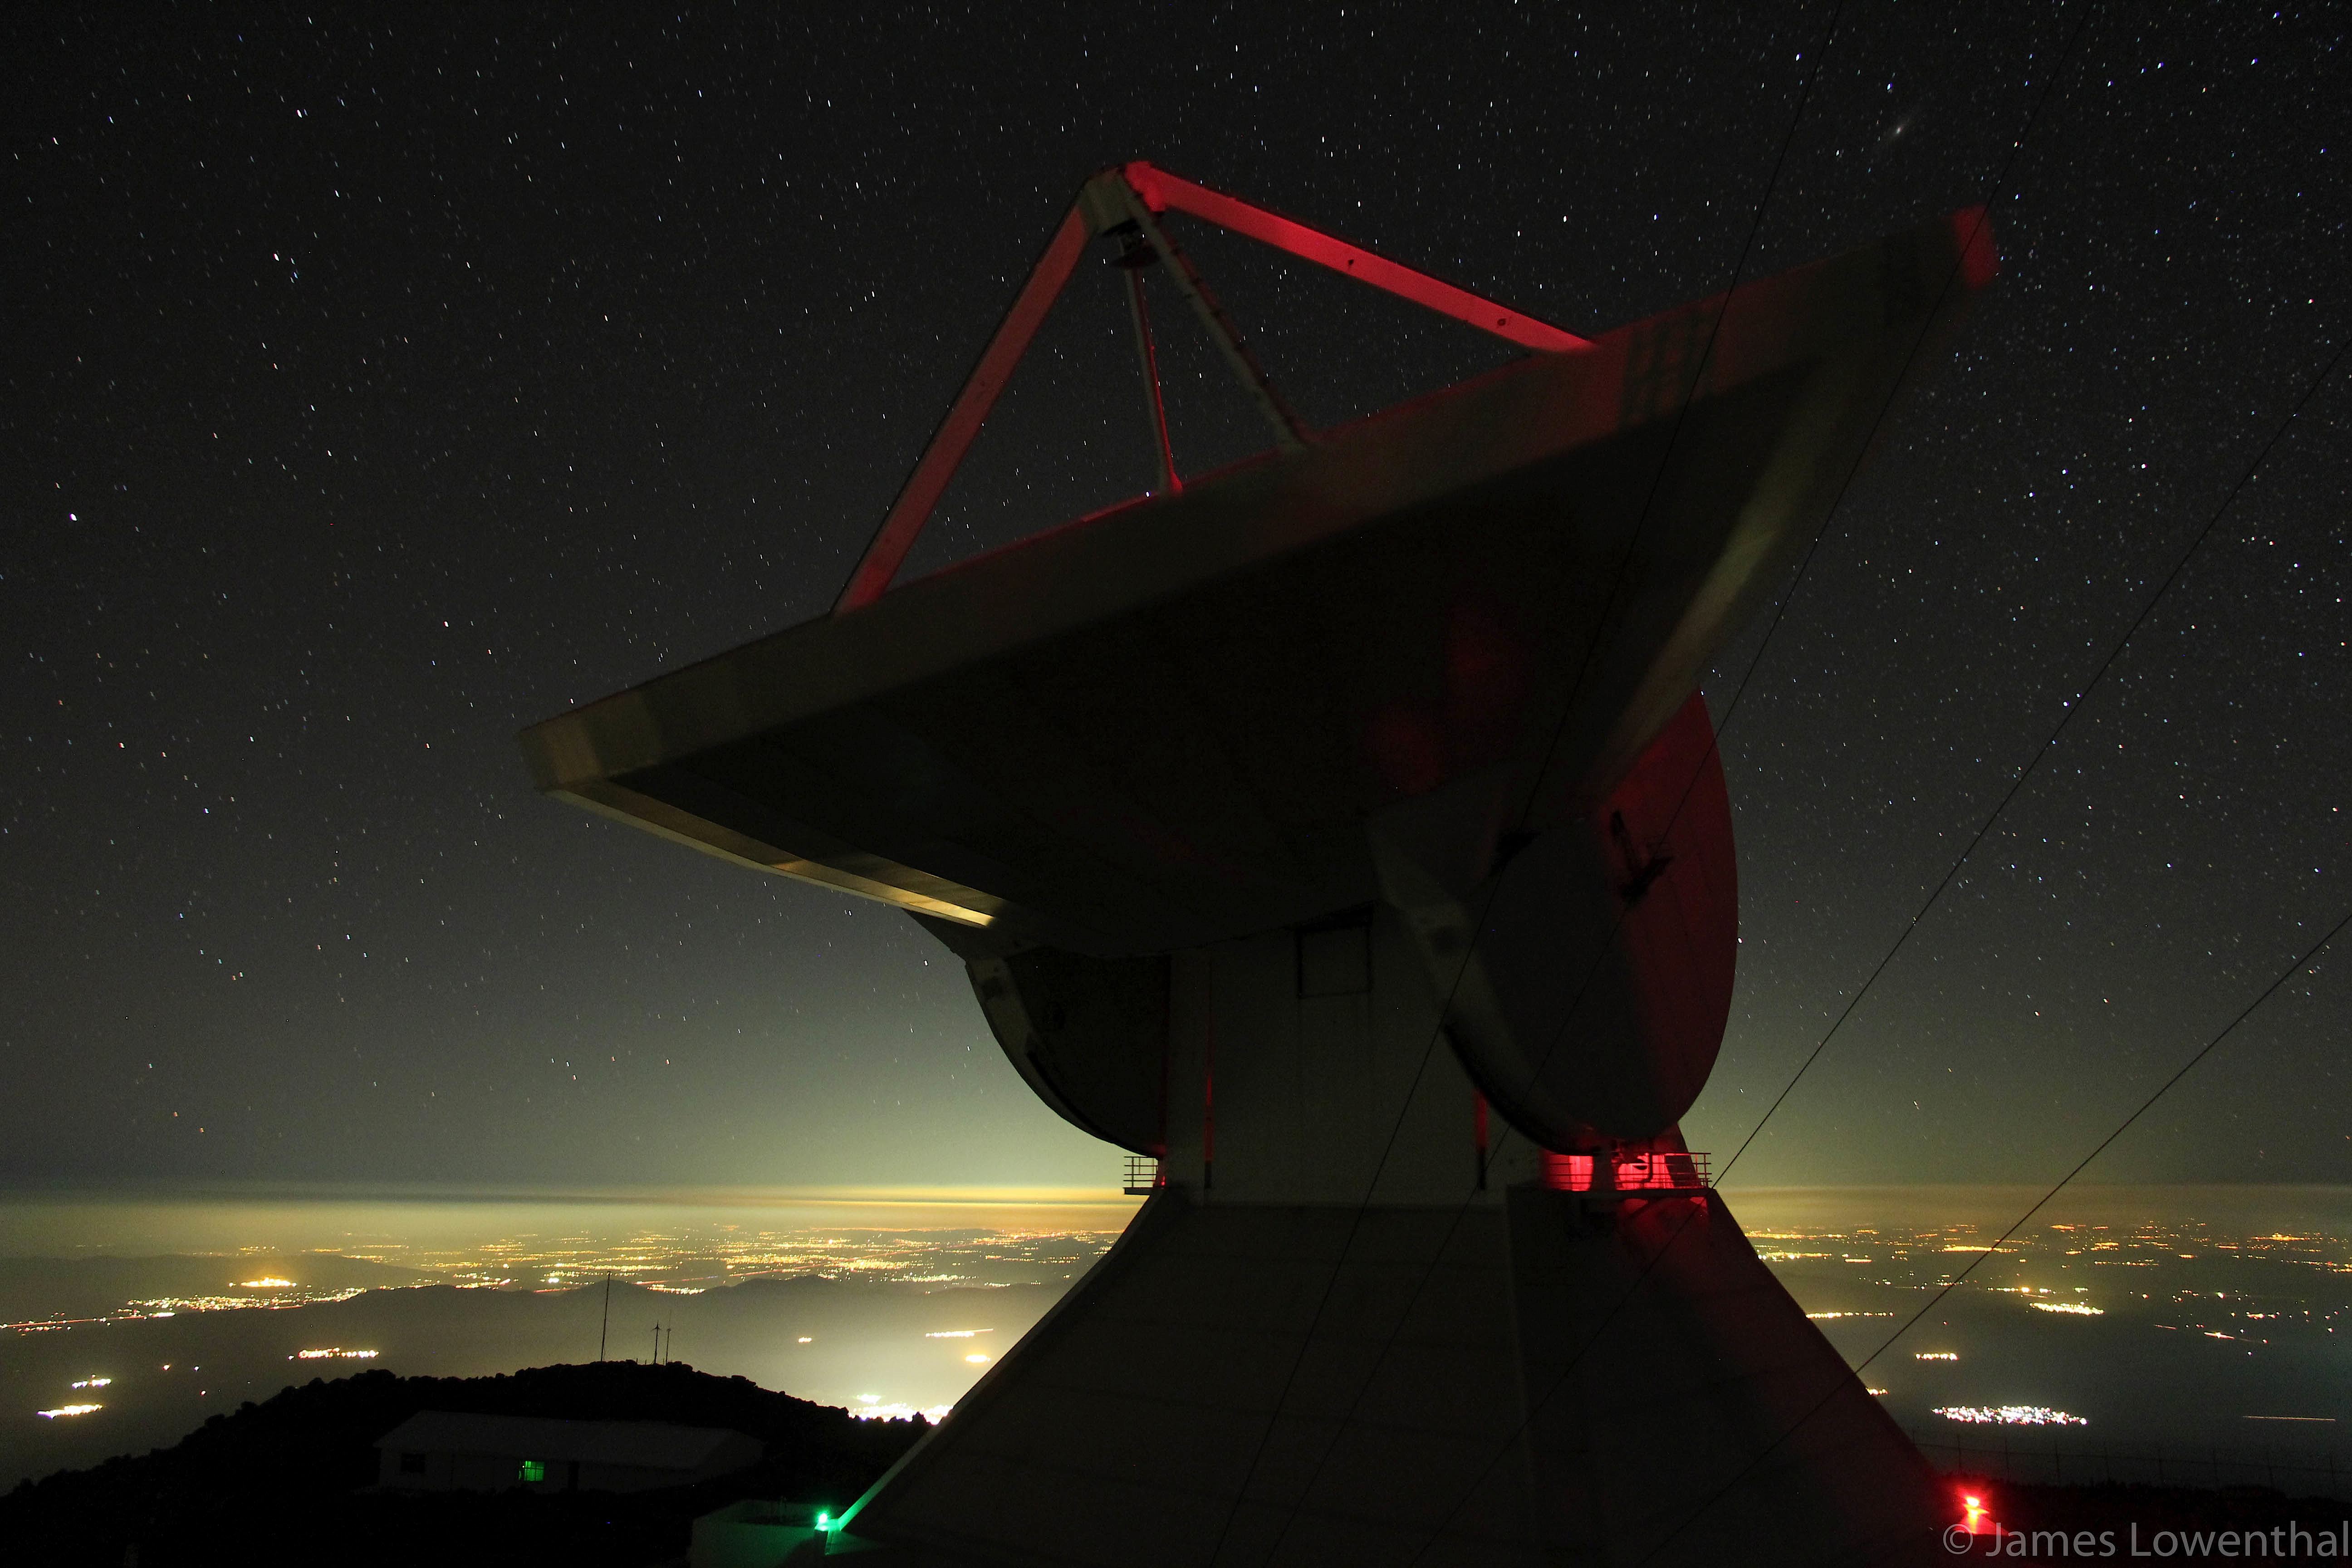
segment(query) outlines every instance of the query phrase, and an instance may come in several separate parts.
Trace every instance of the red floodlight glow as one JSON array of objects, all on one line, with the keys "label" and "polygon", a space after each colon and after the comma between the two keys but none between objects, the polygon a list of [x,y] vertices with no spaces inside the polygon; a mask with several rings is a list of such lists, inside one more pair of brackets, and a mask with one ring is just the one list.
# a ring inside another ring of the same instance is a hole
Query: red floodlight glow
[{"label": "red floodlight glow", "polygon": [[1543,1157],[1546,1185],[1557,1190],[1588,1192],[1591,1190],[1593,1160],[1591,1154],[1565,1154],[1546,1151]]},{"label": "red floodlight glow", "polygon": [[[1688,1193],[1704,1190],[1709,1184],[1706,1154],[1669,1149],[1619,1148],[1601,1154],[1542,1152],[1543,1184],[1556,1191],[1588,1193],[1603,1190],[1627,1194]],[[1606,1170],[1596,1170],[1596,1159],[1607,1161]]]}]

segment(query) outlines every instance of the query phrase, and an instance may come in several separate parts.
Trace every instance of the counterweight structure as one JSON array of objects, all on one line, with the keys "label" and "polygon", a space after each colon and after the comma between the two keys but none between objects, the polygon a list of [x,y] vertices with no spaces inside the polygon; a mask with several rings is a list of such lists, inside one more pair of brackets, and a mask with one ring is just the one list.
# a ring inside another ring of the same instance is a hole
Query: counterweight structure
[{"label": "counterweight structure", "polygon": [[[832,1542],[887,1563],[1275,1564],[1935,1562],[1953,1511],[1924,1462],[1759,1261],[1676,1128],[1714,1064],[1731,997],[1738,923],[1731,817],[1698,677],[1818,531],[1893,400],[1994,269],[1982,215],[1972,211],[1587,341],[1142,163],[1088,181],[830,615],[539,724],[522,741],[540,788],[739,862],[899,905],[966,963],[986,1021],[1027,1084],[1062,1117],[1138,1157],[1150,1196],[1112,1251],[846,1519]],[[1127,268],[1158,479],[1152,494],[896,588],[898,565],[1054,299],[1097,237]],[[1171,213],[1223,226],[1533,350],[1504,368],[1336,429],[1310,431],[1281,397],[1171,230]],[[1156,268],[1196,314],[1271,428],[1267,456],[1186,482],[1168,444],[1140,279]]]}]

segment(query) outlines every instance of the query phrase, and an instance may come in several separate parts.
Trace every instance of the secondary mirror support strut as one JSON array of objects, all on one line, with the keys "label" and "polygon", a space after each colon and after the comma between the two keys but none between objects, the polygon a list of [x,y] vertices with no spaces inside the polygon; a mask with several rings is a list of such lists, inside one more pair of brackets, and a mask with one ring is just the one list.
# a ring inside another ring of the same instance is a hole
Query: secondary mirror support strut
[{"label": "secondary mirror support strut", "polygon": [[1118,260],[1125,271],[1129,310],[1146,400],[1146,409],[1155,445],[1159,483],[1153,494],[1167,495],[1180,493],[1183,486],[1175,468],[1143,282],[1143,271],[1158,258],[1139,233]]},{"label": "secondary mirror support strut", "polygon": [[[1588,341],[1286,217],[1136,161],[1102,171],[1086,182],[930,439],[834,605],[838,616],[871,604],[887,591],[1049,311],[1066,286],[1090,238],[1124,230],[1140,235],[1202,322],[1286,449],[1304,447],[1310,433],[1273,386],[1205,283],[1158,219],[1173,210],[1308,260],[1538,353],[1570,353],[1590,347]],[[1130,306],[1145,365],[1163,485],[1169,494],[1178,489],[1138,268],[1129,270]]]}]

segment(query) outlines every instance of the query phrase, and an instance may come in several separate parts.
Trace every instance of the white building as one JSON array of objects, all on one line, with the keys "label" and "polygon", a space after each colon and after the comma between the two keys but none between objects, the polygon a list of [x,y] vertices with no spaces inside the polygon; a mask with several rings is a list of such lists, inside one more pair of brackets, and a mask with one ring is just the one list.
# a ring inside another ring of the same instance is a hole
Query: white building
[{"label": "white building", "polygon": [[586,1421],[427,1411],[419,1412],[378,1440],[381,1485],[388,1489],[499,1491],[503,1489],[635,1491],[691,1483],[739,1470],[760,1458],[763,1448],[757,1440],[730,1430],[634,1421]]}]

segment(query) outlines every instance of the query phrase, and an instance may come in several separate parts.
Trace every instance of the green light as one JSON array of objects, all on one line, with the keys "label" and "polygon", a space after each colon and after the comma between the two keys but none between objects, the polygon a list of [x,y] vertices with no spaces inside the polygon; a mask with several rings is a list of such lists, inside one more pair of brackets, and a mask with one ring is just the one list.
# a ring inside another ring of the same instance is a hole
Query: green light
[{"label": "green light", "polygon": [[815,1522],[817,1530],[829,1531],[832,1527],[832,1518],[829,1512],[821,1512],[816,1517]]},{"label": "green light", "polygon": [[525,1483],[540,1482],[545,1480],[546,1468],[542,1461],[532,1459],[525,1459],[520,1462],[519,1479]]}]

